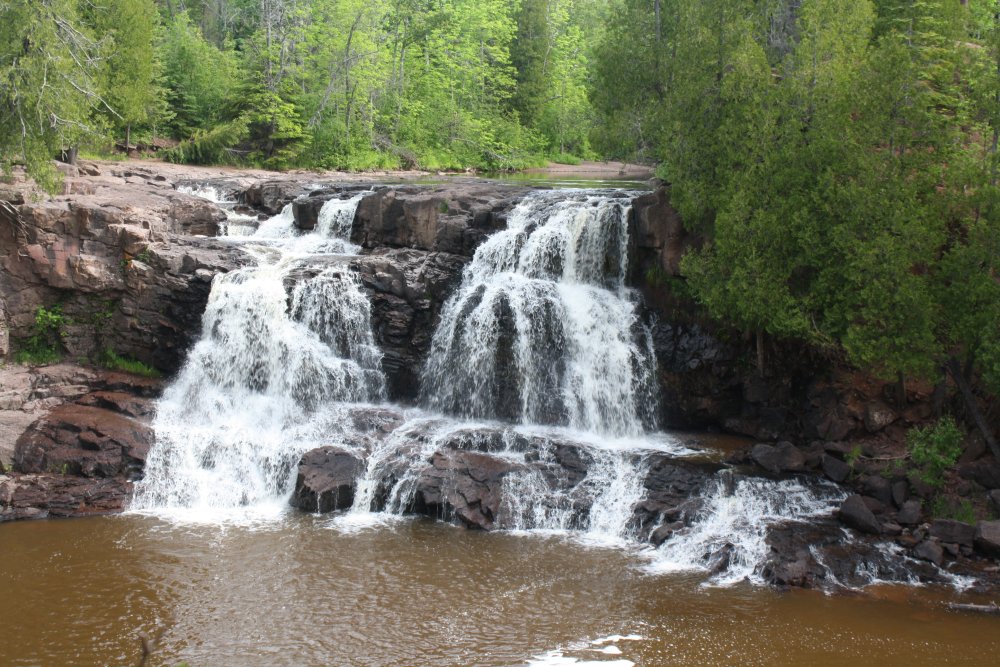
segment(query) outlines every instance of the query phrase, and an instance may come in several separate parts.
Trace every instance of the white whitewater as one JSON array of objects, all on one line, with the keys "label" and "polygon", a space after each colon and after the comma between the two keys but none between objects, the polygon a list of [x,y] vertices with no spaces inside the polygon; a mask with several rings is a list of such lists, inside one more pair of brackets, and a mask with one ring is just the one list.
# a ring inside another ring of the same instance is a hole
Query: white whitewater
[{"label": "white whitewater", "polygon": [[831,486],[829,493],[819,493],[794,480],[777,481],[760,478],[736,478],[724,470],[705,499],[704,507],[691,525],[676,532],[656,550],[650,570],[656,572],[684,571],[689,570],[712,572],[710,582],[717,585],[731,585],[742,581],[761,582],[760,570],[769,551],[766,540],[769,529],[778,524],[800,521],[813,517],[828,516],[843,498],[843,494]]},{"label": "white whitewater", "polygon": [[[258,261],[257,265],[217,276],[202,320],[203,332],[177,377],[160,400],[154,426],[158,438],[148,457],[144,480],[137,484],[132,508],[139,510],[187,510],[190,515],[211,518],[240,508],[279,506],[291,490],[296,462],[304,451],[325,443],[322,435],[330,429],[330,405],[345,401],[375,401],[385,398],[385,382],[380,367],[381,357],[370,328],[370,305],[355,276],[343,262],[327,261],[311,270],[317,251],[340,253],[351,247],[345,239],[324,237],[321,233],[295,234],[288,213],[282,212],[247,238],[246,248]],[[353,214],[361,195],[349,200],[331,200],[322,210],[326,220],[338,221]],[[285,282],[292,274],[307,273],[288,294]],[[343,234],[343,224],[331,223],[320,230]]]},{"label": "white whitewater", "polygon": [[507,230],[496,233],[480,246],[464,274],[461,286],[444,308],[423,377],[423,399],[429,407],[462,417],[511,419],[522,423],[563,424],[579,430],[614,435],[637,435],[654,425],[654,359],[649,331],[639,321],[635,296],[626,286],[629,194],[560,192],[529,195],[510,213]]}]

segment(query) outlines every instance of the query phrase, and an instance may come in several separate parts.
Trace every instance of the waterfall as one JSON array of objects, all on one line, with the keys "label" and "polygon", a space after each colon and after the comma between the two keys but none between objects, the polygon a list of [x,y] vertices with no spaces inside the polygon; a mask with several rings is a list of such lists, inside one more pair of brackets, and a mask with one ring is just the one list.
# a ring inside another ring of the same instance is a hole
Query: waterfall
[{"label": "waterfall", "polygon": [[[160,400],[154,426],[158,438],[147,459],[145,479],[137,484],[132,509],[186,508],[206,513],[280,501],[291,491],[296,463],[303,452],[322,444],[332,418],[329,407],[338,402],[377,401],[385,398],[385,380],[381,371],[381,356],[370,327],[370,305],[356,277],[344,263],[323,261],[318,269],[310,259],[317,253],[340,253],[353,247],[342,238],[328,237],[321,232],[344,233],[343,218],[352,217],[360,197],[329,201],[320,216],[331,222],[313,234],[295,234],[288,210],[261,225],[252,238],[264,246],[246,245],[259,264],[215,277],[203,319],[203,332],[177,377]],[[299,278],[289,295],[285,284],[293,275]]]},{"label": "waterfall", "polygon": [[[769,552],[768,533],[777,524],[830,513],[838,497],[789,480],[777,481],[682,470],[671,461],[694,453],[671,436],[655,433],[655,360],[650,332],[639,319],[637,295],[626,286],[631,193],[612,191],[561,191],[529,193],[509,214],[507,226],[481,244],[442,310],[421,377],[421,408],[405,410],[370,405],[387,399],[382,357],[371,328],[371,305],[348,261],[359,249],[348,241],[361,194],[324,203],[312,233],[297,229],[291,205],[262,223],[234,211],[233,202],[221,202],[231,220],[223,233],[257,260],[256,265],[215,277],[203,320],[203,332],[179,374],[160,400],[154,424],[157,440],[148,457],[145,479],[137,484],[132,508],[195,518],[243,517],[258,511],[280,511],[292,493],[299,459],[309,450],[330,445],[353,464],[353,506],[332,521],[339,526],[362,526],[420,509],[462,517],[471,524],[516,531],[561,531],[607,545],[647,535],[668,512],[691,504],[653,558],[653,571],[706,570],[717,585],[758,579]],[[221,200],[217,189],[200,193]]]},{"label": "waterfall", "polygon": [[617,435],[635,435],[654,425],[654,359],[649,331],[639,322],[634,294],[626,287],[629,199],[628,193],[538,193],[525,199],[510,214],[507,229],[490,237],[476,252],[457,291],[444,308],[423,376],[423,402],[432,408],[467,418],[500,418],[525,423],[562,424],[578,430]]}]

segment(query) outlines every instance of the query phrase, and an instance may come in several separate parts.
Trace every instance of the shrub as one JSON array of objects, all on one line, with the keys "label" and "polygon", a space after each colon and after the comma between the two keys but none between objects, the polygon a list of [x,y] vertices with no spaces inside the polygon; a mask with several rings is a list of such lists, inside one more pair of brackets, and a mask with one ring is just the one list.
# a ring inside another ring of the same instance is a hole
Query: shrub
[{"label": "shrub", "polygon": [[933,425],[921,428],[911,428],[907,434],[906,440],[912,461],[921,468],[920,476],[923,481],[935,487],[942,487],[944,480],[944,472],[955,464],[962,452],[963,434],[950,416],[946,416]]},{"label": "shrub", "polygon": [[66,323],[66,319],[61,310],[61,306],[57,304],[51,308],[39,307],[36,312],[35,321],[32,334],[26,339],[15,357],[18,363],[33,365],[40,365],[55,362],[60,358],[61,339],[63,335],[62,327]]}]

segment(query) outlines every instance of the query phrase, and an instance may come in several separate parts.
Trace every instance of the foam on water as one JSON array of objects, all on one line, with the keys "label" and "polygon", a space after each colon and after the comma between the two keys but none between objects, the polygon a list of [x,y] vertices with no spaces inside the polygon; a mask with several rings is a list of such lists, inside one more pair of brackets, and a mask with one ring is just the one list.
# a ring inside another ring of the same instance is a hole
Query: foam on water
[{"label": "foam on water", "polygon": [[777,481],[760,478],[733,478],[729,472],[722,472],[705,498],[703,508],[691,525],[677,531],[656,550],[648,570],[657,573],[694,570],[714,573],[708,583],[725,586],[748,580],[755,583],[761,583],[760,570],[769,551],[766,539],[770,528],[777,524],[830,515],[843,496],[842,492],[832,487],[825,493],[804,486],[796,480]]}]

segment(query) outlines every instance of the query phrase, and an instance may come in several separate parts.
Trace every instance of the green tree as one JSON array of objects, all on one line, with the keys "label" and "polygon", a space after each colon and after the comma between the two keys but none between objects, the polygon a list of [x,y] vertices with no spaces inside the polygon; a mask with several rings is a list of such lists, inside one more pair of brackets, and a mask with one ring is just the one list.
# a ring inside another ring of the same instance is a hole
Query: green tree
[{"label": "green tree", "polygon": [[99,139],[100,134],[90,121],[92,113],[97,108],[107,109],[96,80],[97,43],[78,20],[76,0],[8,0],[0,5],[0,167],[8,174],[15,163],[24,163],[29,174],[51,191],[59,187],[59,177],[51,165],[52,158],[62,149]]}]

